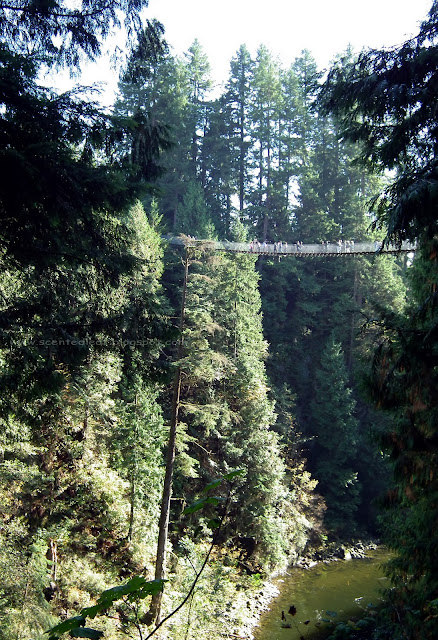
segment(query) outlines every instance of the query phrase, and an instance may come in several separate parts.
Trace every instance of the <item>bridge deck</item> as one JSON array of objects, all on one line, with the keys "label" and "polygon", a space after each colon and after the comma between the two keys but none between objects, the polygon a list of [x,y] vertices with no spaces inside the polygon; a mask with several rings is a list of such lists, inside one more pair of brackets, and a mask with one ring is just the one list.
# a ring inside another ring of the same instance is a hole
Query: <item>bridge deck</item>
[{"label": "bridge deck", "polygon": [[347,256],[371,254],[396,254],[402,252],[414,252],[417,247],[413,244],[404,241],[400,247],[393,245],[381,247],[380,243],[366,242],[343,243],[340,245],[336,243],[316,244],[283,244],[251,243],[243,243],[223,241],[200,240],[188,237],[173,237],[166,240],[172,245],[192,247],[201,246],[216,251],[223,251],[237,253],[250,253],[259,255],[304,257],[311,256]]}]

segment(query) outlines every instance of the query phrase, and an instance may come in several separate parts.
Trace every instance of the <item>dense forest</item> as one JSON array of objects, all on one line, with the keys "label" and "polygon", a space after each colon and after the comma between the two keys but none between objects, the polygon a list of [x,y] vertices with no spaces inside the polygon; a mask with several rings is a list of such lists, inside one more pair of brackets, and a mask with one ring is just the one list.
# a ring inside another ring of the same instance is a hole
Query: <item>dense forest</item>
[{"label": "dense forest", "polygon": [[[197,39],[184,56],[172,55],[163,24],[143,18],[147,0],[90,0],[77,7],[64,0],[0,3],[1,186],[0,191],[0,640],[76,638],[235,638],[248,612],[248,601],[264,582],[302,557],[326,546],[378,538],[393,552],[386,569],[391,581],[382,606],[365,631],[349,628],[349,638],[433,640],[438,634],[437,532],[437,225],[438,177],[437,160],[438,4],[435,0],[416,37],[396,49],[341,53],[324,74],[306,49],[287,69],[261,44],[254,58],[243,44],[230,62],[228,81],[214,92],[208,59]],[[110,112],[101,108],[87,88],[60,93],[44,84],[45,75],[65,69],[78,74],[85,60],[98,60],[107,35],[124,24],[129,54],[120,72],[118,96]],[[373,241],[380,248],[372,255],[302,257],[214,251],[207,240],[322,243]],[[385,254],[387,245],[416,242],[416,253]]]}]

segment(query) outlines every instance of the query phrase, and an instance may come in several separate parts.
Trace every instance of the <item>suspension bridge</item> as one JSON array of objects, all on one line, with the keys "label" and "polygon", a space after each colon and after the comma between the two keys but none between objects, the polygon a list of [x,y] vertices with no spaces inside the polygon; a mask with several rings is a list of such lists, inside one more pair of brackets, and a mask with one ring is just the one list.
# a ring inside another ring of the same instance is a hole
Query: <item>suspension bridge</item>
[{"label": "suspension bridge", "polygon": [[416,251],[416,245],[405,241],[399,245],[383,245],[379,242],[358,242],[346,240],[335,242],[326,242],[318,244],[287,243],[283,242],[270,243],[254,241],[249,243],[222,241],[202,240],[188,236],[179,236],[177,237],[165,237],[164,239],[168,244],[176,246],[183,246],[187,248],[201,248],[216,251],[223,251],[233,253],[246,253],[281,257],[285,256],[302,257],[317,256],[340,257],[360,255],[370,255],[412,253]]}]

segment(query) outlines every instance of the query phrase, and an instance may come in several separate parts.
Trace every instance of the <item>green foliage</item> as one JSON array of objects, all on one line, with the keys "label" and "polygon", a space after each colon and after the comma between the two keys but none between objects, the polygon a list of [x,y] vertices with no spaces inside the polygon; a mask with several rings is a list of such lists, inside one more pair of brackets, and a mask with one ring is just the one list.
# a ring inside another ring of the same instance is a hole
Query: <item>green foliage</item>
[{"label": "green foliage", "polygon": [[0,23],[4,40],[14,51],[29,56],[30,50],[46,64],[51,63],[75,68],[83,57],[94,59],[100,54],[103,41],[123,21],[128,34],[140,24],[140,12],[148,3],[144,0],[138,0],[132,3],[121,0],[104,3],[98,3],[89,8],[80,9],[70,6],[68,2],[61,0],[49,3],[39,3],[25,2],[20,4],[8,5],[3,4],[0,8]]},{"label": "green foliage", "polygon": [[327,503],[326,521],[330,529],[339,533],[350,534],[354,529],[354,515],[358,505],[359,490],[354,462],[356,452],[358,423],[354,415],[355,404],[348,383],[341,345],[330,338],[321,356],[321,364],[315,378],[315,394],[312,407],[313,424],[316,441],[312,454],[314,461],[315,475],[319,482],[319,488]]},{"label": "green foliage", "polygon": [[[93,581],[87,580],[91,557],[96,556],[106,566],[93,565],[96,575],[102,574],[102,581],[115,578],[107,563],[110,559],[130,573],[137,568],[133,553],[139,549],[139,537],[155,516],[161,460],[160,418],[153,381],[157,377],[154,366],[160,347],[160,339],[166,320],[159,300],[160,240],[148,227],[143,209],[138,205],[123,216],[123,223],[133,239],[128,249],[136,268],[130,273],[121,274],[116,285],[99,278],[95,269],[81,265],[77,272],[61,264],[55,269],[40,268],[38,283],[34,268],[26,272],[15,268],[14,288],[2,283],[4,314],[20,305],[33,320],[23,326],[18,321],[3,332],[3,338],[13,337],[10,347],[2,351],[2,373],[4,385],[11,393],[2,396],[2,440],[1,491],[2,511],[8,524],[1,562],[22,568],[22,579],[12,581],[0,604],[10,626],[10,638],[28,627],[40,632],[52,624],[53,614],[71,606],[76,599],[86,604],[87,594],[94,591]],[[146,456],[138,455],[144,479],[137,482],[135,498],[144,523],[137,525],[130,549],[125,542],[129,528],[128,487],[121,477],[132,477],[123,470],[134,468],[133,453],[143,445],[150,456],[146,475]],[[137,413],[150,429],[146,435],[134,437],[131,401],[135,389],[125,387],[128,380],[136,383],[140,400]],[[110,454],[116,468],[117,437],[122,433],[131,446],[119,474],[109,465]],[[41,315],[29,298],[40,295],[49,296],[51,306]],[[40,540],[42,565],[27,561],[27,550]],[[84,572],[79,576],[69,558],[77,552],[86,558]],[[45,556],[50,538],[58,548],[59,559],[48,565]],[[149,384],[139,388],[139,378],[149,373]],[[62,571],[69,564],[75,588]],[[50,345],[40,344],[43,335],[50,338]],[[20,592],[29,599],[20,605]],[[98,320],[93,327],[92,312]],[[52,289],[45,289],[49,281]],[[153,535],[153,527],[146,535]]]},{"label": "green foliage", "polygon": [[72,637],[100,638],[104,632],[92,629],[85,628],[86,618],[94,619],[97,615],[110,609],[116,601],[126,598],[129,601],[140,600],[162,591],[164,584],[163,580],[148,581],[142,576],[136,576],[124,584],[107,590],[102,593],[95,606],[84,608],[79,615],[75,616],[64,621],[53,627],[47,632],[49,635],[49,640],[58,640],[64,633],[69,632]]},{"label": "green foliage", "polygon": [[[263,46],[254,61],[243,46],[235,56],[224,94],[211,102],[208,60],[196,40],[184,58],[173,58],[163,38],[163,26],[153,21],[140,28],[141,0],[128,5],[123,1],[79,9],[60,2],[0,8],[1,139],[0,238],[0,442],[1,570],[0,607],[6,640],[38,634],[52,625],[51,639],[68,632],[73,637],[98,638],[145,631],[149,597],[161,592],[163,583],[146,577],[152,567],[169,408],[169,380],[176,365],[182,369],[176,465],[171,521],[170,564],[181,564],[163,601],[169,610],[181,604],[180,592],[190,595],[188,621],[177,611],[170,625],[173,638],[229,632],[229,619],[222,608],[239,599],[235,579],[246,589],[260,588],[261,571],[281,567],[301,553],[313,531],[318,537],[324,506],[302,454],[317,426],[320,449],[313,461],[336,529],[354,527],[353,513],[358,503],[355,455],[366,450],[357,434],[347,376],[340,363],[343,348],[352,375],[358,351],[356,309],[372,314],[371,298],[388,297],[400,311],[405,301],[392,262],[328,263],[257,262],[256,256],[212,254],[202,248],[191,253],[181,359],[174,363],[175,330],[168,327],[174,314],[163,295],[163,280],[170,303],[179,309],[180,255],[173,273],[169,255],[164,278],[160,215],[168,228],[206,239],[230,233],[238,241],[257,234],[273,240],[328,239],[339,232],[362,238],[369,220],[364,202],[377,183],[352,163],[355,148],[339,139],[339,123],[321,115],[315,102],[320,76],[310,52],[304,52],[286,72]],[[125,18],[136,38],[120,78],[121,97],[111,118],[80,92],[57,96],[36,81],[42,66],[66,65],[77,71],[82,58],[98,56],[104,37]],[[424,566],[430,553],[414,526],[417,519],[432,538],[433,522],[427,496],[411,505],[409,492],[419,479],[427,485],[435,458],[430,453],[430,466],[403,460],[398,469],[402,477],[408,463],[413,477],[400,498],[407,515],[395,523],[394,536],[407,535],[403,571],[409,554]],[[221,549],[203,575],[206,539],[225,545],[227,568],[221,562]],[[412,279],[413,290],[434,281],[434,268],[423,260],[424,270]],[[332,331],[335,339],[318,375],[314,368]],[[423,327],[424,361],[434,333],[434,323]],[[343,445],[335,452],[326,424],[335,425]],[[235,498],[222,518],[227,485],[235,482]],[[315,388],[333,413],[324,417]],[[416,451],[417,438],[402,440],[407,451]],[[423,609],[434,621],[434,599]],[[85,625],[99,615],[100,631]],[[427,416],[426,438],[432,432],[433,416]],[[256,570],[259,578],[241,576],[242,572]],[[425,592],[432,587],[414,573]],[[407,615],[415,618],[419,597]],[[379,293],[377,279],[389,282]],[[433,370],[428,369],[432,397]]]},{"label": "green foliage", "polygon": [[[372,377],[370,381],[371,390],[376,403],[391,414],[390,428],[380,435],[380,442],[391,458],[395,485],[388,491],[384,502],[387,512],[384,521],[385,537],[390,548],[397,552],[395,556],[388,564],[387,570],[394,589],[387,592],[392,634],[394,638],[402,637],[404,630],[420,627],[424,638],[432,638],[436,632],[436,617],[430,614],[429,601],[433,600],[437,586],[434,548],[435,544],[436,516],[435,508],[437,493],[435,474],[437,455],[435,444],[436,432],[435,370],[436,346],[434,331],[436,324],[436,311],[430,297],[425,298],[425,281],[417,276],[425,271],[436,274],[436,266],[430,258],[433,241],[429,245],[425,243],[412,268],[413,282],[421,283],[420,288],[413,287],[414,298],[408,316],[402,317],[391,315],[385,317],[385,336],[375,356]],[[398,611],[396,621],[390,611]],[[430,280],[426,289],[436,286]]]},{"label": "green foliage", "polygon": [[0,633],[1,637],[9,640],[17,636],[24,637],[32,633],[42,634],[47,627],[55,621],[48,603],[44,598],[43,591],[46,586],[47,562],[45,556],[47,545],[42,538],[36,540],[27,547],[27,555],[20,553],[20,546],[25,544],[24,534],[24,528],[21,523],[15,523],[15,526],[9,527],[7,531],[2,532],[1,537],[0,569],[2,573],[2,584],[0,590],[0,605],[2,613],[2,621]]},{"label": "green foliage", "polygon": [[388,511],[384,533],[390,547],[397,553],[387,566],[393,589],[388,591],[383,630],[391,638],[434,638],[437,632],[437,620],[431,605],[436,596],[436,462],[436,296],[437,278],[436,247],[436,117],[433,95],[436,72],[437,3],[433,2],[429,15],[422,25],[418,36],[394,50],[364,52],[356,62],[345,65],[339,64],[331,70],[324,92],[326,106],[339,117],[345,136],[362,143],[362,161],[385,170],[393,169],[389,185],[374,202],[378,225],[384,229],[387,240],[417,239],[419,245],[411,271],[411,288],[407,307],[402,314],[384,310],[379,319],[380,344],[375,353],[369,384],[376,406],[389,412],[389,427],[380,434],[381,445],[391,459],[394,475],[394,487],[388,491],[385,501]]},{"label": "green foliage", "polygon": [[199,183],[195,181],[190,181],[187,186],[182,202],[178,205],[176,216],[175,231],[181,233],[203,239],[214,239],[215,235],[214,226],[205,201],[203,191]]},{"label": "green foliage", "polygon": [[[311,526],[298,505],[292,506],[288,485],[289,481],[283,461],[283,444],[272,428],[275,422],[272,402],[269,398],[263,360],[266,353],[266,344],[263,340],[259,297],[253,256],[213,256],[207,252],[203,254],[193,254],[189,274],[183,341],[182,378],[180,416],[190,436],[185,454],[197,461],[197,476],[207,483],[214,482],[213,471],[239,467],[245,468],[245,481],[236,487],[237,500],[230,506],[230,517],[225,526],[225,534],[239,546],[239,536],[253,540],[256,549],[250,563],[267,566],[284,564],[286,550],[293,554],[305,545],[305,531]],[[187,478],[182,479],[183,470],[179,463],[175,486],[176,495],[186,495],[188,486],[195,489],[199,483],[193,475],[189,486]],[[302,484],[296,479],[297,495],[304,495],[307,477],[303,476]],[[311,491],[313,487],[309,481],[306,489]]]},{"label": "green foliage", "polygon": [[[138,606],[139,602],[150,596],[155,596],[163,591],[165,579],[146,580],[144,576],[135,576],[127,582],[121,585],[107,589],[99,595],[96,604],[82,609],[79,615],[74,616],[54,626],[48,632],[50,640],[57,640],[68,631],[72,637],[98,638],[105,634],[101,631],[85,627],[87,617],[93,619],[97,616],[105,613],[114,606],[117,601],[122,600],[127,604],[133,603]],[[226,510],[230,497],[232,482],[235,478],[243,474],[243,470],[234,470],[204,487],[203,493],[207,493],[214,488],[218,487],[222,482],[227,481],[229,488],[225,510],[220,521],[211,528],[220,528],[226,515]],[[218,505],[222,499],[211,496],[206,496],[184,509],[184,515],[192,514],[202,509],[207,505]],[[158,625],[159,627],[166,620],[173,616],[187,601],[205,567],[213,546],[212,544],[188,594],[181,604]],[[134,623],[137,627],[140,622],[138,608],[135,613]]]},{"label": "green foliage", "polygon": [[382,170],[395,170],[395,180],[373,201],[378,223],[386,231],[388,240],[416,239],[425,229],[429,236],[436,223],[434,204],[436,197],[436,156],[435,151],[436,125],[436,114],[434,108],[435,69],[438,52],[436,45],[436,23],[437,3],[433,2],[428,19],[424,21],[418,36],[406,42],[399,49],[379,50],[362,53],[356,61],[346,61],[342,59],[331,69],[323,93],[326,108],[334,113],[340,119],[343,135],[349,139],[362,144],[361,160]]}]

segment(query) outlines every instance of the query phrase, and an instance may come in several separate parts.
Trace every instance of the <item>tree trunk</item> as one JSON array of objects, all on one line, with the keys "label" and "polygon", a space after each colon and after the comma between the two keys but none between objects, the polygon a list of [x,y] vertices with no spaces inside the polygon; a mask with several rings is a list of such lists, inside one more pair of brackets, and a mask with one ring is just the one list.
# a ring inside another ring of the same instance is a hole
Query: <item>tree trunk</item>
[{"label": "tree trunk", "polygon": [[[163,580],[165,575],[166,553],[166,549],[168,534],[171,494],[172,496],[172,484],[176,447],[176,436],[177,432],[181,382],[181,369],[178,363],[173,386],[173,393],[169,439],[167,447],[166,466],[159,524],[159,530],[155,571],[155,580]],[[180,334],[177,358],[179,363],[183,354],[183,333],[189,260],[188,259],[188,247],[185,248],[184,271],[184,276],[179,330]],[[161,592],[152,597],[151,607],[150,612],[157,625],[160,620],[162,594]]]},{"label": "tree trunk", "polygon": [[[131,543],[133,534],[133,530],[135,509],[136,478],[137,476],[137,454],[135,450],[134,459],[134,468],[132,471],[130,479],[130,512],[129,519],[128,538],[128,542]],[[135,437],[136,443],[138,436],[138,397],[136,392],[135,399]]]}]

